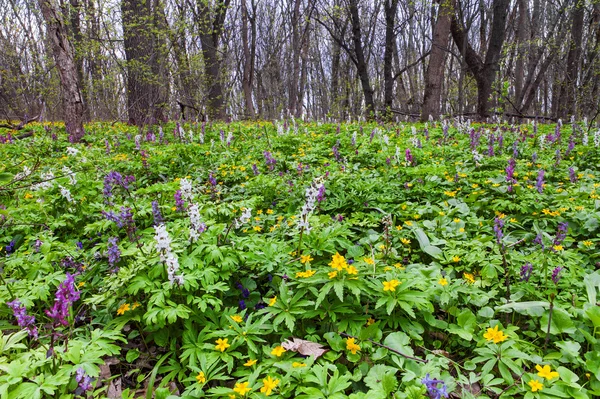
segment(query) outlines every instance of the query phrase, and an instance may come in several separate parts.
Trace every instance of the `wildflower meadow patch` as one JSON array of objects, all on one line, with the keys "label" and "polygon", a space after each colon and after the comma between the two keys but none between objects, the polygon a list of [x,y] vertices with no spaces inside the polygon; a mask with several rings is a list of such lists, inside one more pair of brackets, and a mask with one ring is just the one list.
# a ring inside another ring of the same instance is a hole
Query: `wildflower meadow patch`
[{"label": "wildflower meadow patch", "polygon": [[600,170],[600,132],[583,121],[566,124],[485,124],[448,120],[426,124],[319,124],[291,120],[260,123],[170,124],[140,129],[120,124],[91,123],[81,144],[70,144],[61,125],[32,124],[33,136],[20,138],[3,131],[0,156],[0,398],[200,398],[460,398],[592,398],[600,395]]}]

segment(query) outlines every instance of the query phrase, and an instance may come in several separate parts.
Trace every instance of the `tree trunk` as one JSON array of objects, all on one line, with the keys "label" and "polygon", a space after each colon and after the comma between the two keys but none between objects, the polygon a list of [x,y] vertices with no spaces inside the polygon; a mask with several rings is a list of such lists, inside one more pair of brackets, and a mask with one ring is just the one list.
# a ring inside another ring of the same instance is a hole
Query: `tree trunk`
[{"label": "tree trunk", "polygon": [[391,119],[392,113],[394,84],[393,73],[393,52],[395,48],[395,44],[396,36],[394,30],[398,4],[398,0],[386,0],[384,3],[384,9],[386,25],[385,26],[385,39],[384,62],[384,104],[385,108],[384,113],[386,119]]},{"label": "tree trunk", "polygon": [[569,51],[567,56],[567,60],[565,78],[561,85],[557,117],[560,118],[566,118],[567,116],[576,114],[577,92],[577,80],[579,72],[579,64],[582,51],[582,43],[584,14],[585,8],[582,1],[576,0],[576,5],[573,11],[572,21],[571,36],[569,44]]},{"label": "tree trunk", "polygon": [[251,20],[252,28],[252,46],[250,49],[249,40],[248,20],[250,19],[246,3],[246,0],[242,0],[242,28],[241,32],[242,36],[243,56],[244,54],[242,85],[245,103],[245,116],[252,119],[255,117],[255,113],[252,98],[253,70],[254,72],[254,58],[256,46],[256,26],[255,19],[256,15],[254,14]]},{"label": "tree trunk", "polygon": [[350,0],[349,3],[350,16],[352,25],[352,33],[357,70],[361,84],[366,107],[366,116],[369,121],[375,119],[375,109],[373,97],[374,91],[370,84],[368,66],[365,59],[364,50],[362,42],[361,27],[358,9],[358,0]]},{"label": "tree trunk", "polygon": [[77,69],[74,58],[73,48],[68,38],[68,33],[62,17],[56,5],[50,0],[38,0],[45,21],[47,26],[47,32],[48,36],[51,41],[54,58],[58,70],[61,83],[62,98],[65,124],[67,133],[72,142],[79,142],[85,133],[83,128],[84,114],[84,108],[83,97],[81,91],[81,84],[78,78]]},{"label": "tree trunk", "polygon": [[300,8],[301,0],[294,0],[294,6],[291,20],[292,38],[291,44],[292,58],[292,68],[289,86],[289,90],[288,111],[294,116],[296,113],[298,90],[298,83],[300,71],[300,54],[301,50],[300,37],[300,25],[299,21],[300,17]]},{"label": "tree trunk", "polygon": [[[203,0],[197,0],[198,10],[196,15],[200,31],[199,35],[200,39],[205,67],[205,73],[206,85],[208,89],[207,110],[208,115],[213,119],[225,120],[226,116],[226,111],[223,87],[220,75],[221,61],[218,55],[218,49],[220,37],[222,32],[226,13],[231,0],[220,0],[216,2],[215,9],[212,14],[207,1]],[[214,13],[214,19],[210,18]]]},{"label": "tree trunk", "polygon": [[450,3],[444,0],[440,0],[438,15],[434,28],[431,51],[429,62],[425,78],[425,90],[422,110],[421,115],[421,121],[427,121],[430,116],[435,119],[439,119],[440,113],[441,91],[444,74],[447,50],[449,44],[450,34],[451,17],[453,9]]}]

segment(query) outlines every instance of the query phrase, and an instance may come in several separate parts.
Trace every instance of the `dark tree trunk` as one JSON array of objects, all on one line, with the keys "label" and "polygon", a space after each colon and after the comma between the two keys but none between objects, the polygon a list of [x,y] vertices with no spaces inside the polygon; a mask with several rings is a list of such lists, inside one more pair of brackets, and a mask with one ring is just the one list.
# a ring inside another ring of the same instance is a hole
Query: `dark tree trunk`
[{"label": "dark tree trunk", "polygon": [[296,112],[298,96],[298,85],[300,70],[300,54],[301,50],[300,37],[300,25],[299,21],[300,17],[300,8],[301,0],[294,0],[294,6],[291,20],[292,36],[291,46],[292,56],[292,68],[289,89],[288,111],[295,116]]},{"label": "dark tree trunk", "polygon": [[81,4],[79,0],[70,0],[70,27],[72,32],[74,52],[74,56],[78,77],[81,87],[82,93],[82,97],[84,100],[84,114],[86,120],[90,120],[90,112],[88,104],[88,91],[85,86],[84,67],[84,62],[85,58],[82,50],[83,46],[81,27]]},{"label": "dark tree trunk", "polygon": [[205,73],[206,85],[208,89],[207,108],[207,113],[210,118],[224,120],[226,117],[226,111],[223,87],[220,74],[221,64],[221,60],[218,54],[219,43],[224,24],[226,13],[231,0],[220,0],[216,2],[215,9],[211,10],[208,4],[205,0],[197,0],[198,10],[196,15],[200,31],[199,35],[200,39],[205,67]]},{"label": "dark tree trunk", "polygon": [[68,38],[68,33],[61,14],[59,10],[54,6],[51,0],[38,0],[47,28],[47,33],[51,43],[55,62],[58,69],[61,85],[61,90],[66,131],[73,142],[79,142],[85,133],[83,128],[84,114],[84,108],[83,97],[81,91],[81,84],[78,78],[77,69],[74,58],[73,48]]},{"label": "dark tree trunk", "polygon": [[427,121],[430,116],[435,119],[439,118],[440,112],[441,93],[450,35],[451,16],[453,11],[452,5],[447,1],[443,0],[439,2],[439,9],[437,19],[434,26],[431,52],[425,78],[425,88],[423,104],[421,115],[421,121]]},{"label": "dark tree trunk", "polygon": [[[252,0],[253,15],[251,18],[248,14],[248,10],[246,4],[246,0],[242,0],[242,42],[244,59],[242,85],[245,103],[245,113],[247,118],[255,118],[255,113],[252,98],[253,75],[254,69],[254,62],[256,47],[256,27],[254,2]],[[249,34],[248,21],[250,20],[252,34],[251,45],[249,43]]]},{"label": "dark tree trunk", "polygon": [[352,34],[355,59],[357,70],[361,84],[366,107],[366,116],[369,121],[375,119],[375,109],[373,95],[374,95],[374,91],[370,84],[368,66],[366,62],[362,40],[361,27],[358,8],[358,0],[350,0],[349,5],[350,17],[352,25]]},{"label": "dark tree trunk", "polygon": [[569,115],[574,115],[576,112],[576,104],[577,80],[579,72],[579,66],[582,50],[582,43],[584,14],[585,8],[583,2],[579,0],[575,0],[576,5],[573,11],[572,18],[571,36],[569,44],[569,51],[567,57],[566,71],[564,80],[561,83],[560,92],[560,96],[558,100],[558,112],[556,116],[559,118],[565,118]]},{"label": "dark tree trunk", "polygon": [[510,0],[493,0],[493,19],[486,53],[485,60],[475,51],[468,41],[467,33],[464,29],[455,12],[453,14],[451,24],[451,30],[452,36],[457,47],[460,51],[464,49],[463,56],[470,73],[474,76],[477,84],[478,93],[477,104],[477,113],[480,118],[485,118],[489,116],[489,99],[492,92],[492,88],[499,66],[502,48],[505,37],[505,30],[506,22]]},{"label": "dark tree trunk", "polygon": [[392,117],[393,95],[394,88],[393,69],[393,52],[395,49],[395,44],[396,36],[394,30],[398,4],[398,0],[386,1],[384,2],[385,22],[386,20],[385,30],[385,39],[384,62],[384,103],[385,109],[384,111],[386,119],[390,119]]}]

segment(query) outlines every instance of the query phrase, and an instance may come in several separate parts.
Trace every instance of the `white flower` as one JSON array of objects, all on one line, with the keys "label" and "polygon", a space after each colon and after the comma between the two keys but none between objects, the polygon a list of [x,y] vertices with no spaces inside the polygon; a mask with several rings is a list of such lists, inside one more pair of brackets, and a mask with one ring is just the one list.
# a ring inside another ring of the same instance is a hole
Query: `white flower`
[{"label": "white flower", "polygon": [[183,199],[188,202],[192,202],[193,199],[192,188],[191,182],[188,179],[184,178],[180,180],[180,187],[182,194]]},{"label": "white flower", "polygon": [[76,185],[77,183],[76,175],[75,174],[71,169],[66,166],[63,166],[62,170],[65,175],[68,176],[71,185]]},{"label": "white flower", "polygon": [[33,190],[40,190],[47,189],[53,187],[54,183],[54,179],[55,177],[52,171],[48,171],[50,172],[42,173],[40,177],[42,181],[39,183],[33,186]]},{"label": "white flower", "polygon": [[594,143],[595,147],[600,147],[600,129],[598,129],[594,134]]},{"label": "white flower", "polygon": [[168,279],[172,284],[175,283],[182,285],[184,280],[182,274],[176,274],[179,269],[179,264],[178,259],[175,254],[171,250],[171,240],[164,224],[159,225],[154,227],[156,235],[155,233],[156,246],[160,256],[161,261],[165,263],[167,269]]},{"label": "white flower", "polygon": [[59,185],[60,190],[61,194],[68,202],[73,203],[76,201],[72,198],[70,190],[64,187]]},{"label": "white flower", "polygon": [[68,155],[73,156],[77,155],[80,151],[77,149],[73,147],[67,147],[66,151]]},{"label": "white flower", "polygon": [[192,204],[188,209],[188,213],[190,220],[190,242],[196,242],[200,234],[206,230],[206,225],[200,221],[199,209],[197,204]]},{"label": "white flower", "polygon": [[545,136],[544,134],[540,136],[540,141],[539,145],[541,150],[545,149],[544,148],[545,141],[546,139],[546,134]]}]

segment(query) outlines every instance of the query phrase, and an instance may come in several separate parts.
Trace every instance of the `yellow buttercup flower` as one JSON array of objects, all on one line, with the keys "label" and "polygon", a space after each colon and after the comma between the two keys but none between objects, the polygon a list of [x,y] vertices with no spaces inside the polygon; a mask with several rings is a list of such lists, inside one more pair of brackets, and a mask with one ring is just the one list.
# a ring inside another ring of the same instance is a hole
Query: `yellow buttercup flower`
[{"label": "yellow buttercup flower", "polygon": [[346,349],[350,351],[352,354],[356,354],[358,350],[359,351],[360,351],[360,347],[359,345],[355,343],[355,338],[347,338],[346,343]]},{"label": "yellow buttercup flower", "polygon": [[243,382],[241,383],[236,383],[233,389],[233,391],[241,395],[241,396],[245,396],[247,393],[251,391],[251,388],[248,387],[249,383],[250,382]]},{"label": "yellow buttercup flower", "polygon": [[306,367],[306,364],[304,363],[297,362],[293,362],[292,364],[293,368]]},{"label": "yellow buttercup flower", "polygon": [[279,357],[283,355],[286,351],[286,349],[281,346],[276,346],[271,352],[271,354],[276,356]]},{"label": "yellow buttercup flower", "polygon": [[489,341],[492,341],[496,344],[505,341],[508,337],[508,336],[498,329],[499,325],[497,325],[493,328],[488,328],[486,332],[483,336]]},{"label": "yellow buttercup flower", "polygon": [[395,291],[396,287],[402,283],[395,279],[392,280],[383,282],[383,291]]},{"label": "yellow buttercup flower", "polygon": [[410,239],[402,238],[400,238],[400,241],[405,245],[409,245],[411,243]]},{"label": "yellow buttercup flower", "polygon": [[123,315],[123,314],[131,309],[130,304],[126,303],[124,303],[119,307],[117,311],[117,315]]},{"label": "yellow buttercup flower", "polygon": [[541,365],[537,365],[535,366],[538,371],[537,375],[541,377],[550,380],[559,377],[559,373],[555,371],[552,371],[550,366],[549,365],[539,366]]},{"label": "yellow buttercup flower", "polygon": [[340,271],[347,268],[349,266],[348,265],[344,257],[337,252],[336,253],[332,258],[332,262],[328,264],[334,269]]},{"label": "yellow buttercup flower", "polygon": [[215,347],[216,350],[221,350],[219,351],[224,352],[227,348],[231,346],[232,345],[228,344],[228,339],[223,339],[219,338],[216,342],[217,345]]},{"label": "yellow buttercup flower", "polygon": [[473,274],[464,272],[466,273],[463,273],[463,276],[466,281],[472,284],[475,283],[475,279]]},{"label": "yellow buttercup flower", "polygon": [[206,382],[206,377],[203,371],[200,371],[198,375],[196,377],[197,382],[200,384],[202,384]]},{"label": "yellow buttercup flower", "polygon": [[279,379],[273,379],[269,376],[266,377],[268,378],[263,379],[263,387],[261,387],[260,392],[265,394],[266,396],[270,396],[272,392],[280,382]]},{"label": "yellow buttercup flower", "polygon": [[307,278],[312,276],[317,272],[314,270],[308,270],[304,272],[297,272],[296,274],[296,278]]},{"label": "yellow buttercup flower", "polygon": [[348,266],[347,270],[346,270],[349,275],[356,275],[358,274],[358,270],[352,265],[350,266]]},{"label": "yellow buttercup flower", "polygon": [[304,264],[308,262],[312,262],[310,261],[314,260],[310,255],[301,255],[300,263]]},{"label": "yellow buttercup flower", "polygon": [[243,366],[250,367],[256,364],[257,363],[257,359],[249,359],[246,363],[242,364],[245,365]]},{"label": "yellow buttercup flower", "polygon": [[240,323],[244,320],[243,319],[240,315],[235,315],[231,316],[231,319],[238,323]]},{"label": "yellow buttercup flower", "polygon": [[443,277],[438,280],[438,284],[442,285],[443,286],[449,285],[448,284],[447,278]]},{"label": "yellow buttercup flower", "polygon": [[543,389],[543,384],[537,380],[533,380],[533,379],[529,381],[528,384],[531,388],[531,391],[534,392],[539,391]]},{"label": "yellow buttercup flower", "polygon": [[364,262],[368,264],[369,265],[374,265],[375,263],[373,259],[369,257],[365,257],[364,259],[363,257]]},{"label": "yellow buttercup flower", "polygon": [[461,258],[459,256],[455,255],[452,259],[454,263],[455,262],[456,263],[460,261]]},{"label": "yellow buttercup flower", "polygon": [[274,306],[277,300],[277,296],[276,296],[272,298],[271,298],[269,302],[269,306]]},{"label": "yellow buttercup flower", "polygon": [[336,277],[338,272],[339,271],[333,271],[328,273],[329,279],[332,279]]}]

